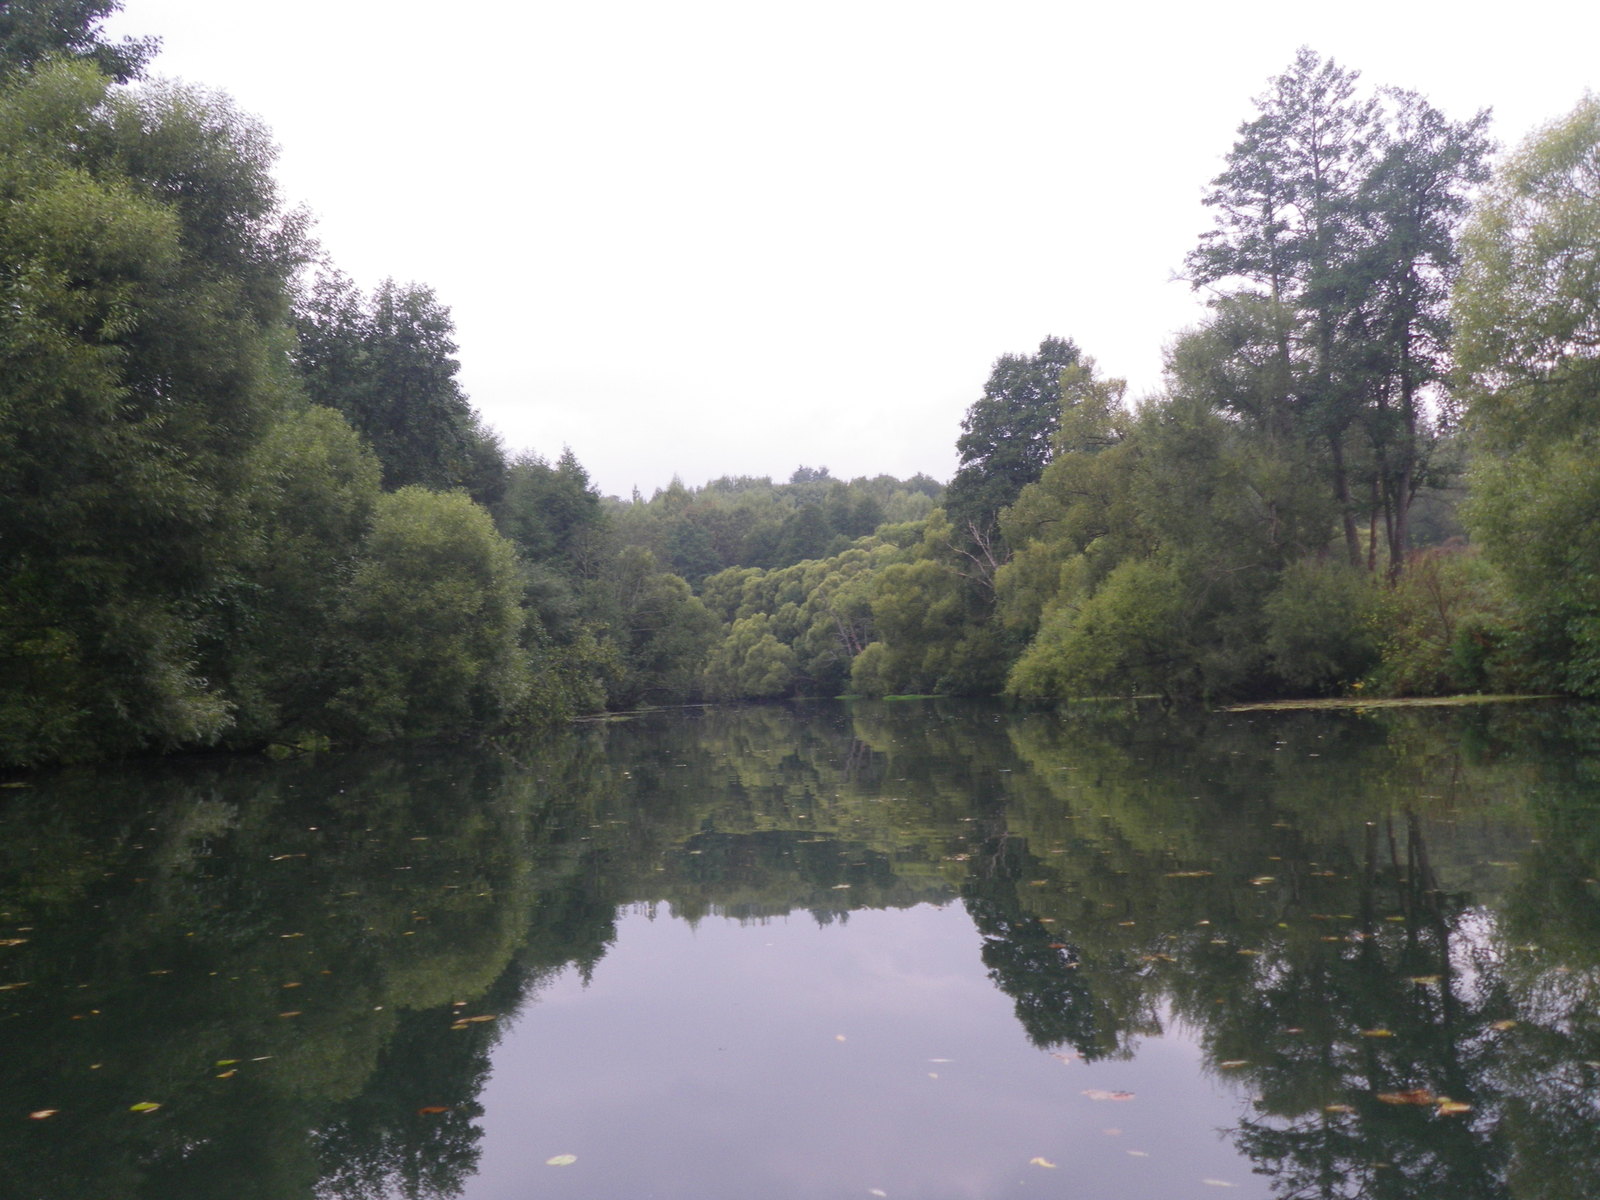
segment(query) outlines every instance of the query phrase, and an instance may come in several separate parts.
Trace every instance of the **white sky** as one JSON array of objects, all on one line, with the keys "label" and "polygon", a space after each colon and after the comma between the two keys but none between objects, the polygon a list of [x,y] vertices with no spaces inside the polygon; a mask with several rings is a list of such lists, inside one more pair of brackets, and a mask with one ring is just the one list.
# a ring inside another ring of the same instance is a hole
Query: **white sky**
[{"label": "white sky", "polygon": [[386,276],[429,284],[455,313],[465,389],[508,446],[554,456],[569,444],[606,494],[745,473],[785,479],[796,465],[829,466],[834,476],[952,474],[960,421],[1000,353],[1031,353],[1046,334],[1070,337],[1139,395],[1159,387],[1162,348],[1201,308],[1173,273],[1210,219],[1199,200],[1257,95],[1303,43],[1363,73],[1366,82],[1418,89],[1454,118],[1493,106],[1495,135],[1507,144],[1571,109],[1599,81],[1600,6],[1584,0],[1538,0],[1479,7],[1395,0],[1298,5],[1252,0],[1123,6],[1038,0],[536,0],[532,1],[290,0],[244,7],[203,0],[128,0],[109,31],[163,37],[155,72],[223,89],[267,123],[282,147],[279,174],[287,200],[308,204],[334,262],[368,288]]}]

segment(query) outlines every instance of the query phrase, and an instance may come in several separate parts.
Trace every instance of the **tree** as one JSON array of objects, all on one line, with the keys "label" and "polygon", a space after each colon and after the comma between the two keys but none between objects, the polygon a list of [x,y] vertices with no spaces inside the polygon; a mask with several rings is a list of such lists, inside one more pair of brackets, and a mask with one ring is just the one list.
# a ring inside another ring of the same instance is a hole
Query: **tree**
[{"label": "tree", "polygon": [[1469,390],[1469,418],[1478,439],[1469,525],[1504,575],[1528,625],[1532,653],[1554,685],[1582,695],[1600,695],[1600,367],[1600,99],[1588,96],[1571,114],[1534,135],[1505,163],[1477,209],[1465,237],[1465,264],[1454,295],[1458,360]]},{"label": "tree", "polygon": [[[457,381],[458,365],[452,315],[427,286],[384,280],[368,298],[348,277],[336,271],[321,271],[301,296],[296,315],[299,343],[298,357],[307,392],[314,401],[340,410],[380,457],[386,489],[417,485],[440,489],[465,486],[478,476],[474,497],[489,503],[504,469]],[[486,472],[482,459],[492,460]]]},{"label": "tree", "polygon": [[352,676],[332,705],[347,731],[364,738],[421,737],[455,734],[505,723],[517,710],[529,686],[527,663],[520,645],[522,583],[512,545],[496,533],[488,513],[461,493],[438,493],[410,486],[379,497],[361,560],[345,593],[342,616]]},{"label": "tree", "polygon": [[206,669],[243,553],[249,449],[290,402],[294,391],[280,340],[287,280],[303,258],[303,222],[280,209],[270,171],[274,151],[263,130],[220,96],[172,84],[123,93],[85,64],[50,63],[0,83],[0,199],[8,214],[0,229],[0,581],[0,651],[12,689],[0,715],[5,758],[24,761],[212,741],[231,720],[224,682]]},{"label": "tree", "polygon": [[[1454,238],[1471,187],[1483,178],[1486,112],[1460,124],[1449,121],[1414,93],[1357,94],[1358,75],[1305,48],[1257,101],[1258,117],[1246,123],[1207,199],[1217,221],[1186,260],[1195,287],[1229,283],[1246,290],[1270,355],[1259,363],[1246,407],[1280,438],[1298,437],[1320,448],[1351,565],[1375,565],[1378,521],[1382,516],[1391,575],[1398,575],[1409,547],[1409,505],[1426,477],[1427,403],[1445,373],[1448,321],[1444,302],[1456,265]],[[1365,503],[1370,518],[1367,552],[1363,555],[1357,518]],[[1217,302],[1240,316],[1239,296],[1224,292]]]},{"label": "tree", "polygon": [[6,0],[0,4],[0,72],[31,69],[52,55],[82,59],[121,84],[142,76],[144,67],[160,48],[160,38],[125,38],[114,44],[103,41],[99,30],[104,19],[124,7],[119,0]]},{"label": "tree", "polygon": [[1061,420],[1061,373],[1080,361],[1079,348],[1069,339],[1046,337],[1035,355],[1003,355],[994,365],[981,397],[968,408],[957,443],[961,464],[945,496],[945,510],[959,533],[981,542],[992,540],[999,512],[1014,502],[1024,486],[1039,478],[1052,454],[1052,437]]}]

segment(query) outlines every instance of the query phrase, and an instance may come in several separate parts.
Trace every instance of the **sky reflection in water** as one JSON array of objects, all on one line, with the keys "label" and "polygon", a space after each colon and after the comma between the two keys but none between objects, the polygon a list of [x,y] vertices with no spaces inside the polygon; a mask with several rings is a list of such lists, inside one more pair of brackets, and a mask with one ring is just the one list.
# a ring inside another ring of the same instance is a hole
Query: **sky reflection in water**
[{"label": "sky reflection in water", "polygon": [[[853,913],[847,922],[821,927],[805,913],[756,925],[712,917],[697,924],[635,912],[619,923],[618,939],[587,987],[570,971],[539,995],[496,1051],[493,1077],[483,1095],[487,1138],[479,1176],[467,1189],[472,1200],[519,1200],[524,1196],[745,1197],[869,1196],[874,1187],[894,1197],[1222,1194],[1207,1178],[1236,1184],[1227,1194],[1243,1199],[1269,1194],[1216,1128],[1233,1122],[1237,1091],[1202,1074],[1199,1048],[1176,1035],[1147,1041],[1133,1060],[1089,1064],[1032,1046],[982,967],[980,938],[960,904]],[[1092,1100],[1083,1091],[1132,1092],[1131,1101]],[[578,1158],[570,1167],[548,1168],[546,1159],[567,1152]]]}]

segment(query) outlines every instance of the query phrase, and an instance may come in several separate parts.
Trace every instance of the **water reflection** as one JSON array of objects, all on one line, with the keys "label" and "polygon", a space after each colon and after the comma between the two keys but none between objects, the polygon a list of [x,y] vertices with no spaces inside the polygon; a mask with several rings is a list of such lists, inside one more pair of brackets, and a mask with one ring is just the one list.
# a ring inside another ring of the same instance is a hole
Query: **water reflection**
[{"label": "water reflection", "polygon": [[[616,942],[620,912],[756,922],[797,914],[821,930],[869,911],[963,913],[973,954],[1032,1046],[1073,1062],[1130,1070],[1175,1026],[1202,1048],[1205,1088],[1232,1098],[1212,1120],[1255,1166],[1257,1194],[1287,1197],[1574,1197],[1600,1195],[1600,818],[1600,720],[1587,710],[1533,708],[1356,716],[1175,716],[1127,711],[1013,715],[965,704],[705,710],[588,727],[538,744],[288,763],[195,762],[176,769],[71,772],[6,792],[0,815],[1,1156],[19,1198],[474,1196],[483,1162],[484,1088],[505,1030],[563,970],[588,979]],[[820,1001],[789,981],[797,1013]]]}]

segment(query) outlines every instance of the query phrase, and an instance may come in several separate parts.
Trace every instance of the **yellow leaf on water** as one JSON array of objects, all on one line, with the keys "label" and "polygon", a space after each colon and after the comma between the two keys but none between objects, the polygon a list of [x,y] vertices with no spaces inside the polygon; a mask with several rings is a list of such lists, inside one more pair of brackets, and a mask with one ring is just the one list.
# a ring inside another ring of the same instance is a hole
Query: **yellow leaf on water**
[{"label": "yellow leaf on water", "polygon": [[161,1104],[154,1102],[140,1102],[131,1106],[129,1111],[134,1112],[142,1113],[154,1111],[160,1108]]},{"label": "yellow leaf on water", "polygon": [[1101,1089],[1084,1089],[1081,1094],[1093,1100],[1100,1101],[1129,1101],[1135,1098],[1135,1093],[1124,1091],[1112,1091]]},{"label": "yellow leaf on water", "polygon": [[1244,1066],[1248,1064],[1248,1060],[1229,1060],[1218,1063],[1219,1069],[1236,1069]]},{"label": "yellow leaf on water", "polygon": [[1362,1036],[1366,1037],[1383,1038],[1394,1036],[1393,1032],[1384,1028],[1375,1028],[1361,1031]]},{"label": "yellow leaf on water", "polygon": [[546,1160],[546,1165],[555,1166],[565,1166],[573,1164],[577,1161],[576,1156],[572,1154],[561,1154],[552,1157]]},{"label": "yellow leaf on water", "polygon": [[1442,976],[1437,974],[1432,975],[1423,975],[1408,977],[1410,982],[1420,985],[1430,986],[1439,984],[1442,980]]},{"label": "yellow leaf on water", "polygon": [[1030,1159],[1030,1165],[1034,1165],[1051,1169],[1055,1169],[1058,1165],[1042,1157],[1037,1157]]},{"label": "yellow leaf on water", "polygon": [[59,1110],[53,1109],[42,1109],[29,1113],[30,1119],[37,1120],[41,1120],[46,1119],[57,1114]]},{"label": "yellow leaf on water", "polygon": [[1356,1111],[1352,1106],[1345,1104],[1331,1104],[1324,1107],[1325,1112],[1333,1114],[1351,1114]]},{"label": "yellow leaf on water", "polygon": [[1437,1106],[1437,1111],[1444,1115],[1452,1115],[1470,1112],[1473,1107],[1469,1104],[1440,1097]]},{"label": "yellow leaf on water", "polygon": [[1376,1098],[1383,1103],[1395,1105],[1428,1105],[1435,1102],[1435,1096],[1426,1088],[1415,1088],[1403,1091],[1378,1093]]},{"label": "yellow leaf on water", "polygon": [[1519,1023],[1514,1020],[1507,1019],[1494,1022],[1491,1024],[1490,1028],[1497,1031],[1505,1031],[1515,1027]]}]

